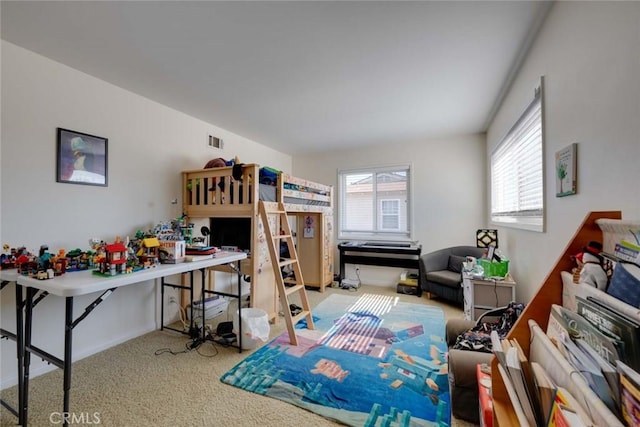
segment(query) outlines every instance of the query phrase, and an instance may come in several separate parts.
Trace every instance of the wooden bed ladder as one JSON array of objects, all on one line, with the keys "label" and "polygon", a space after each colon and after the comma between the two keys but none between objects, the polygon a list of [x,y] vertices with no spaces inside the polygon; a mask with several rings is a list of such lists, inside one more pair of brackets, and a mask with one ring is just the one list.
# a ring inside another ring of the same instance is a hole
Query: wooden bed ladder
[{"label": "wooden bed ladder", "polygon": [[[303,278],[286,211],[283,203],[277,203],[277,210],[268,210],[264,203],[259,201],[259,210],[264,228],[272,265],[274,270],[279,296],[291,344],[298,346],[298,341],[295,332],[295,325],[301,319],[306,317],[307,328],[311,330],[315,328]],[[296,315],[292,315],[288,296],[295,293],[299,293],[302,306],[302,311]],[[286,243],[290,258],[280,258],[280,244],[282,240]],[[292,267],[294,276],[285,280],[281,268],[288,265]],[[272,230],[268,215],[277,215],[276,227],[280,225],[278,230]]]}]

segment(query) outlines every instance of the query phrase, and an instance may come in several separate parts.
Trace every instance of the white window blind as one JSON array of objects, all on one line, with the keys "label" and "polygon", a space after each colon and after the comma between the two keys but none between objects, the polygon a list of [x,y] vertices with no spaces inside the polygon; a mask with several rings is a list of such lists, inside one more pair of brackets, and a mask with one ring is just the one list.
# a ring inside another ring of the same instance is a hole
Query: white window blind
[{"label": "white window blind", "polygon": [[494,223],[537,231],[544,231],[543,139],[542,84],[535,91],[534,99],[519,119],[491,155],[491,218]]},{"label": "white window blind", "polygon": [[339,239],[409,240],[410,234],[410,166],[405,165],[339,171]]}]

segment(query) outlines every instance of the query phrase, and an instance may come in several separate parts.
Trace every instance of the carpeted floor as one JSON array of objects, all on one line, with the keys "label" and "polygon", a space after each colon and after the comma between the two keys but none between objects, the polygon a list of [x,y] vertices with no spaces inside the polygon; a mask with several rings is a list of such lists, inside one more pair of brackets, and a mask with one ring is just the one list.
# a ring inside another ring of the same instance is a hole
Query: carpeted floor
[{"label": "carpeted floor", "polygon": [[[251,351],[240,353],[236,349],[208,343],[194,350],[174,355],[166,352],[155,356],[158,350],[167,348],[177,352],[184,350],[188,339],[177,333],[155,331],[74,363],[71,399],[71,411],[88,421],[85,425],[94,424],[109,426],[309,426],[334,426],[340,424],[284,402],[245,391],[222,383],[219,378],[246,357]],[[56,370],[31,379],[29,410],[29,426],[60,425],[59,413],[62,408],[62,370]],[[330,288],[324,293],[308,291],[312,308],[331,294],[359,295],[365,293],[372,293],[398,296],[402,301],[435,305],[442,308],[446,318],[462,317],[462,311],[436,300],[396,294],[394,289],[364,285],[356,292]],[[16,425],[18,420],[3,407],[0,411],[0,426]],[[15,406],[16,386],[0,392],[3,398]],[[276,325],[271,325],[271,338],[278,336],[286,329],[281,318]],[[452,426],[469,426],[469,424],[453,419]],[[232,320],[221,316],[213,320]]]}]

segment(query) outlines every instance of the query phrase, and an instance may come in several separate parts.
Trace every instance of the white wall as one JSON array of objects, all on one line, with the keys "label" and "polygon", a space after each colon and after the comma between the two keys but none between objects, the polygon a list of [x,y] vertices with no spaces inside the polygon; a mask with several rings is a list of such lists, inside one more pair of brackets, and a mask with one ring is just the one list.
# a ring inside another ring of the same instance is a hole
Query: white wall
[{"label": "white wall", "polygon": [[[147,229],[160,221],[181,215],[181,170],[202,168],[208,160],[217,157],[232,158],[237,155],[245,163],[253,162],[291,171],[291,157],[169,108],[11,44],[2,41],[2,114],[0,242],[14,246],[23,245],[34,251],[42,244],[47,244],[52,252],[59,249],[88,248],[88,238],[95,237],[111,242],[116,236],[132,235],[138,229]],[[75,329],[74,354],[77,359],[155,329],[155,289],[151,282],[120,289]],[[61,127],[108,138],[109,162],[109,187],[99,187],[57,183],[55,178],[56,127]],[[63,318],[64,306],[61,298],[47,297],[36,309],[34,343],[62,357]],[[1,340],[1,384],[3,388],[16,382],[14,342]],[[15,330],[14,293],[12,285],[1,292],[1,317],[3,329]],[[208,134],[223,137],[225,151],[217,151],[206,146]],[[31,372],[36,375],[50,368],[35,359]],[[92,298],[81,298],[75,304],[77,317]],[[178,205],[169,203],[177,197]]]},{"label": "white wall", "polygon": [[[338,188],[337,175],[339,169],[343,169],[390,164],[411,164],[413,177],[414,227],[413,239],[421,242],[423,253],[453,245],[475,245],[476,230],[485,226],[486,198],[484,186],[486,158],[485,135],[469,135],[455,138],[424,141],[396,141],[384,146],[372,146],[360,149],[346,150],[294,157],[294,174]],[[364,283],[389,286],[396,285],[401,269],[361,266],[360,277]],[[338,191],[336,191],[334,228],[337,242],[338,218]],[[346,277],[355,278],[354,266],[346,265]],[[335,270],[339,270],[339,256],[335,253]]]},{"label": "white wall", "polygon": [[[519,115],[536,81],[543,74],[545,78],[544,100],[545,138],[545,179],[546,233],[540,233],[504,228],[499,229],[500,245],[511,259],[511,269],[518,283],[517,298],[527,302],[536,292],[588,212],[621,209],[624,219],[640,219],[640,141],[640,49],[640,2],[556,2],[516,80],[487,133],[487,157]],[[554,153],[574,142],[578,143],[578,195],[561,198],[555,198]]]}]

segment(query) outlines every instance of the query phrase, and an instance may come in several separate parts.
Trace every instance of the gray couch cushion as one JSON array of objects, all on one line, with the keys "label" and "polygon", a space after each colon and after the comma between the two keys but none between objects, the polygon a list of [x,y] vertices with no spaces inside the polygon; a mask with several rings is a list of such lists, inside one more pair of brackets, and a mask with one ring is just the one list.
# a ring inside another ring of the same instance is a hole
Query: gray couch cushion
[{"label": "gray couch cushion", "polygon": [[447,270],[438,270],[440,271],[427,272],[426,277],[427,281],[433,281],[454,288],[459,287],[462,280],[461,273],[457,273]]},{"label": "gray couch cushion", "polygon": [[447,269],[454,272],[459,273],[461,273],[462,269],[462,263],[467,260],[465,259],[467,258],[463,256],[451,255],[449,257]]}]

